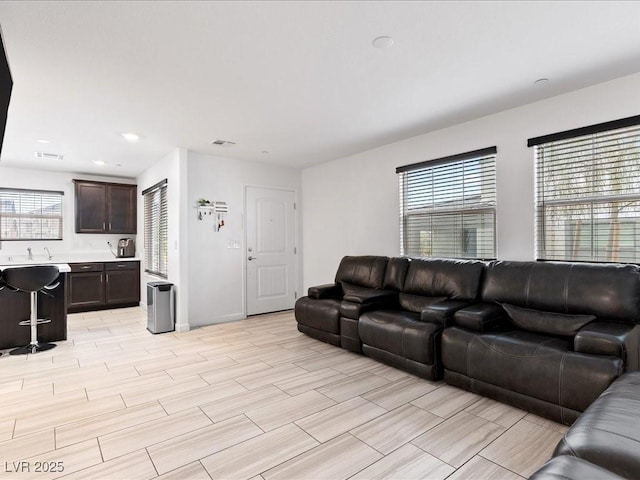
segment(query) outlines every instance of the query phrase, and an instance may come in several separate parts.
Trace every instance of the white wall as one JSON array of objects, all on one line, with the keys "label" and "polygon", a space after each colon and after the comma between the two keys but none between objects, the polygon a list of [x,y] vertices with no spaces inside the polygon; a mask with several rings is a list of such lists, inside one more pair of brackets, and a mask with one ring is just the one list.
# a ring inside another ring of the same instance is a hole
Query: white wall
[{"label": "white wall", "polygon": [[303,235],[303,288],[332,281],[339,261],[343,255],[374,254],[394,256],[400,253],[398,180],[394,169],[399,166],[497,145],[497,255],[499,259],[534,260],[534,172],[533,151],[525,145],[529,138],[640,114],[640,73],[615,80],[402,141],[338,160],[305,169],[302,173]]},{"label": "white wall", "polygon": [[135,183],[135,179],[125,178],[102,177],[91,175],[44,171],[35,171],[31,169],[0,167],[0,188],[12,188],[59,191],[64,192],[63,205],[63,241],[35,241],[31,240],[19,241],[8,241],[0,242],[0,259],[5,259],[6,256],[27,255],[27,248],[31,247],[36,259],[46,256],[44,247],[48,248],[53,256],[64,256],[65,254],[100,253],[105,252],[108,256],[109,248],[106,241],[111,241],[115,251],[118,239],[124,235],[80,234],[75,233],[75,195],[73,179],[80,179],[118,183]]},{"label": "white wall", "polygon": [[[189,320],[190,326],[203,325],[245,318],[245,268],[246,248],[244,211],[245,207],[244,190],[246,186],[278,187],[295,191],[299,194],[301,184],[300,171],[295,169],[188,152],[188,193],[186,198],[188,226],[188,249]],[[214,232],[212,219],[197,220],[196,204],[199,197],[212,201],[226,201],[229,208],[224,227],[218,232]],[[297,288],[300,293],[301,282],[300,267],[297,268]],[[239,249],[229,248],[229,241],[241,244]],[[299,237],[295,243],[300,245]]]},{"label": "white wall", "polygon": [[[187,230],[186,219],[187,213],[186,200],[187,190],[186,186],[187,150],[178,148],[171,152],[153,166],[137,177],[138,191],[142,191],[165,179],[168,180],[167,194],[168,208],[168,242],[169,246],[168,261],[168,278],[164,279],[152,276],[144,273],[144,260],[141,262],[141,304],[146,306],[146,283],[152,281],[167,281],[173,283],[176,302],[176,330],[181,331],[189,330],[189,315],[188,309],[189,301],[187,247]],[[138,255],[144,259],[144,203],[140,197],[138,204],[138,236],[140,240],[138,244]]]}]

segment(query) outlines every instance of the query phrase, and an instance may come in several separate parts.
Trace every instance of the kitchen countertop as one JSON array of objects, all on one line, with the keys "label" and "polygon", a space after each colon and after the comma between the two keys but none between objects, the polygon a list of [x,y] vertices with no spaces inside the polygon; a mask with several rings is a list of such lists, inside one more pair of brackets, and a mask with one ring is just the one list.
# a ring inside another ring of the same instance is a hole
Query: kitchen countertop
[{"label": "kitchen countertop", "polygon": [[37,265],[53,264],[58,265],[61,272],[69,272],[70,268],[68,264],[75,263],[95,263],[141,261],[140,257],[115,258],[112,253],[108,252],[82,252],[65,254],[52,252],[52,257],[50,260],[47,255],[38,254],[33,256],[33,260],[28,260],[27,255],[4,255],[0,256],[0,269]]},{"label": "kitchen countertop", "polygon": [[71,268],[70,268],[69,264],[64,263],[50,262],[46,263],[34,262],[29,263],[20,263],[0,264],[0,271],[10,268],[14,268],[29,267],[39,265],[53,265],[57,266],[60,273],[66,273],[71,272]]},{"label": "kitchen countertop", "polygon": [[117,258],[111,257],[109,258],[96,258],[84,259],[82,258],[78,260],[68,260],[68,263],[86,263],[99,262],[104,263],[111,262],[134,261],[141,261],[141,259],[137,257],[119,257]]}]

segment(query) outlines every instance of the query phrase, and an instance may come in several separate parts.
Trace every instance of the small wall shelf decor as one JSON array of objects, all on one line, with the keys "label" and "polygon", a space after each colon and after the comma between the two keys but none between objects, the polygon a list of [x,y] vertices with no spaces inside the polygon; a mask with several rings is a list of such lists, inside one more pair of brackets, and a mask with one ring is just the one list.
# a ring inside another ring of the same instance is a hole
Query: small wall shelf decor
[{"label": "small wall shelf decor", "polygon": [[225,217],[228,212],[228,206],[226,202],[222,201],[215,201],[211,202],[203,199],[198,200],[197,213],[198,220],[201,221],[208,217],[213,217],[214,221],[214,231],[219,232],[220,228],[225,225]]}]

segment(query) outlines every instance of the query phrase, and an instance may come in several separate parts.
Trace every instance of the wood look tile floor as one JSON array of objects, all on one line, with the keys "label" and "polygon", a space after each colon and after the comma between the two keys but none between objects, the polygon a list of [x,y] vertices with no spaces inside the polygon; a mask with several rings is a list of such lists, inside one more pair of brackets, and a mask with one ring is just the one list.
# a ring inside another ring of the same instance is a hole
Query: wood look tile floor
[{"label": "wood look tile floor", "polygon": [[52,350],[31,356],[0,356],[0,479],[56,478],[125,480],[162,479],[338,480],[343,479],[524,479],[549,458],[566,427],[511,407],[438,382],[430,382],[298,333],[292,311],[251,317],[241,321],[204,327],[187,332],[152,335],[146,329],[146,312],[142,307],[68,315],[69,339]]}]

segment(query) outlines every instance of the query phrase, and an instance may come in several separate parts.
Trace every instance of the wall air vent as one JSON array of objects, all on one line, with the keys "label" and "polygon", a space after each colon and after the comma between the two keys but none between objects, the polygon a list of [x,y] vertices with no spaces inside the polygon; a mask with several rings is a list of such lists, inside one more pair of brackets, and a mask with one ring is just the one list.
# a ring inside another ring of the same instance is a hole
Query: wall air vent
[{"label": "wall air vent", "polygon": [[35,157],[39,159],[54,160],[63,160],[65,156],[58,154],[49,153],[41,152],[34,152]]},{"label": "wall air vent", "polygon": [[209,144],[216,146],[231,146],[236,144],[235,142],[223,140],[221,139],[215,139],[209,142]]}]

